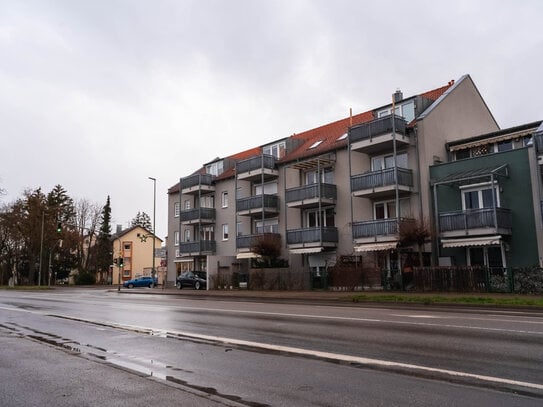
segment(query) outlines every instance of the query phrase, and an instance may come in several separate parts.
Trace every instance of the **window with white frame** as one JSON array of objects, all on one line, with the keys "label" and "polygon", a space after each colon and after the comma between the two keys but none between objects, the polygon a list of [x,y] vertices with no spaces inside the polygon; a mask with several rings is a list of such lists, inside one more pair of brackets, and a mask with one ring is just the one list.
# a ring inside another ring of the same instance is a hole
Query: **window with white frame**
[{"label": "window with white frame", "polygon": [[187,228],[187,229],[184,230],[184,242],[190,242],[191,240],[191,230]]},{"label": "window with white frame", "polygon": [[242,236],[242,222],[237,222],[236,225],[236,236]]},{"label": "window with white frame", "polygon": [[174,245],[177,246],[179,245],[179,231],[174,231]]},{"label": "window with white frame", "polygon": [[[390,155],[385,155],[375,156],[371,158],[372,171],[378,171],[390,168],[394,168],[394,158],[393,154],[388,154]],[[398,168],[408,168],[408,157],[406,152],[396,153],[396,160]]]},{"label": "window with white frame", "polygon": [[214,208],[214,195],[204,195],[200,197],[200,207],[203,208]]},{"label": "window with white frame", "polygon": [[483,184],[472,185],[461,187],[462,195],[462,209],[465,210],[474,209],[491,208],[495,206],[499,208],[500,204],[497,182],[493,188],[490,183],[481,183]]},{"label": "window with white frame", "polygon": [[263,147],[263,154],[275,156],[273,157],[277,158],[281,158],[285,155],[286,147],[286,143],[287,142],[284,141],[280,142]]},{"label": "window with white frame", "polygon": [[204,241],[211,241],[215,240],[214,233],[214,227],[213,225],[209,225],[207,226],[203,226],[200,231],[200,239]]},{"label": "window with white frame", "polygon": [[229,203],[228,202],[228,193],[227,191],[223,191],[221,194],[221,202],[222,208],[227,208]]},{"label": "window with white frame", "polygon": [[228,224],[222,224],[222,240],[228,240],[229,236],[229,231]]},{"label": "window with white frame", "polygon": [[324,208],[319,211],[319,208],[306,210],[304,214],[305,227],[311,228],[316,227],[335,227],[335,210],[332,206],[328,208]]},{"label": "window with white frame", "polygon": [[321,182],[322,183],[334,184],[334,171],[332,167],[318,170],[313,170],[305,172],[305,184],[308,185],[316,184],[319,178],[319,173]]},{"label": "window with white frame", "polygon": [[[374,219],[376,220],[381,219],[396,218],[396,200],[388,200],[386,201],[374,202]],[[410,199],[400,199],[400,217],[410,217]]]},{"label": "window with white frame", "polygon": [[192,201],[188,199],[184,201],[184,210],[190,210],[192,205],[191,202]]},{"label": "window with white frame", "polygon": [[175,202],[174,205],[174,217],[179,217],[180,213],[180,204],[179,202]]},{"label": "window with white frame", "polygon": [[278,218],[272,218],[274,219],[256,220],[255,223],[255,230],[257,234],[268,233],[278,233]]},{"label": "window with white frame", "polygon": [[277,194],[278,189],[277,182],[268,182],[270,183],[258,184],[254,184],[254,193],[255,197],[257,195],[268,194],[270,195]]},{"label": "window with white frame", "polygon": [[[403,103],[399,105],[395,105],[395,115],[403,117],[408,123],[415,119],[415,104],[413,100]],[[389,107],[382,110],[378,111],[377,116],[379,118],[384,117],[391,114],[392,110],[392,106]]]},{"label": "window with white frame", "polygon": [[220,175],[223,171],[223,160],[220,160],[206,165],[206,173],[209,174],[216,176]]}]

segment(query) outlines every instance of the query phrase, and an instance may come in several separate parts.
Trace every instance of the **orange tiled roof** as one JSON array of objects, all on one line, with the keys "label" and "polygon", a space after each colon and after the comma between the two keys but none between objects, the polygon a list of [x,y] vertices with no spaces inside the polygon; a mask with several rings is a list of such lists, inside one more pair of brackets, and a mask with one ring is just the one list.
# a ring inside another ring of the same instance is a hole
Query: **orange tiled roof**
[{"label": "orange tiled roof", "polygon": [[[303,140],[300,145],[280,160],[280,162],[285,163],[294,161],[313,156],[317,156],[324,153],[333,151],[346,146],[348,142],[347,138],[340,140],[337,139],[347,132],[349,127],[355,125],[367,122],[374,119],[374,110],[365,112],[348,117],[325,125],[290,136],[292,139]],[[420,94],[420,96],[424,97],[433,101],[437,100],[448,89],[454,84],[454,79],[446,85]],[[241,160],[253,157],[262,154],[262,149],[259,147],[256,147],[225,157],[234,160]],[[217,177],[217,179],[225,179],[234,176],[235,168],[230,168]],[[172,193],[179,192],[179,185],[177,184],[168,190],[168,193]],[[314,148],[309,148],[318,141],[322,142]],[[205,167],[203,167],[194,173],[205,171]]]}]

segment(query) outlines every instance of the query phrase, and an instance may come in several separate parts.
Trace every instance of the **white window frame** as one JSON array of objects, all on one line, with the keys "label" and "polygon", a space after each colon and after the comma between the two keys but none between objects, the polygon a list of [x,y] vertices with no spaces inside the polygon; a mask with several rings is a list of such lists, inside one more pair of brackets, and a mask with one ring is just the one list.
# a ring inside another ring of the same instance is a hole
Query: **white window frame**
[{"label": "white window frame", "polygon": [[[473,209],[483,209],[483,190],[492,190],[491,182],[482,183],[460,186],[461,193],[462,209],[463,211],[467,210],[465,197],[466,193],[474,192],[478,192],[478,208],[470,208]],[[496,200],[495,204],[498,209],[500,206],[500,201],[499,186],[497,182],[498,181],[494,181],[494,188]]]},{"label": "white window frame", "polygon": [[276,143],[265,146],[262,149],[263,154],[268,155],[274,156],[276,158],[281,158],[285,155],[286,149],[286,144],[285,140],[280,142]]},{"label": "white window frame", "polygon": [[174,246],[178,246],[179,244],[179,231],[174,231]]},{"label": "white window frame", "polygon": [[221,160],[206,165],[206,173],[212,175],[217,176],[221,174],[223,172],[224,166],[223,160]]},{"label": "white window frame", "polygon": [[184,234],[183,239],[184,237],[184,242],[190,242],[191,240],[191,231],[188,227],[187,229],[184,229]]},{"label": "white window frame", "polygon": [[259,220],[255,220],[254,225],[254,229],[257,234],[266,233],[278,233],[279,223],[279,222],[278,218],[269,218],[271,219]]},{"label": "white window frame", "polygon": [[[394,168],[394,158],[393,154],[387,154],[383,155],[377,155],[371,157],[371,167],[372,171],[378,171],[391,168]],[[408,169],[408,156],[407,152],[398,152],[396,155],[396,160],[398,163],[398,168],[403,168]],[[405,155],[405,166],[403,166],[399,159]],[[392,159],[392,166],[387,166],[387,159]],[[380,161],[380,168],[376,168],[376,162],[378,158]]]},{"label": "white window frame", "polygon": [[[388,213],[388,204],[392,203],[396,204],[396,199],[391,199],[393,200],[375,201],[373,204],[373,220],[395,219],[398,215],[392,216]],[[400,212],[400,218],[404,217],[404,218],[409,216],[410,206],[410,198],[403,198],[399,200]],[[376,213],[377,205],[384,205],[385,213],[383,218],[376,218]],[[394,210],[398,213],[397,209]]]},{"label": "white window frame", "polygon": [[226,224],[222,224],[222,239],[223,241],[227,241],[229,238],[229,230],[227,222]]},{"label": "white window frame", "polygon": [[214,195],[210,194],[206,195],[202,195],[200,198],[200,207],[203,208],[214,208]]},{"label": "white window frame", "polygon": [[211,241],[215,240],[214,233],[214,226],[212,225],[208,225],[206,226],[202,226],[200,230],[200,240],[205,241]]},{"label": "white window frame", "polygon": [[176,217],[176,218],[180,216],[180,202],[175,202],[174,205],[174,217]]},{"label": "white window frame", "polygon": [[[268,182],[263,184],[259,183],[253,185],[254,191],[254,196],[257,196],[262,195],[262,191],[265,195],[274,195],[278,193],[278,183],[275,181],[271,182]],[[263,185],[263,190],[262,188]]]},{"label": "white window frame", "polygon": [[190,199],[186,199],[184,202],[184,210],[190,210],[192,208],[192,204]]},{"label": "white window frame", "polygon": [[228,199],[228,191],[222,191],[221,196],[221,204],[222,208],[227,208],[229,204]]}]

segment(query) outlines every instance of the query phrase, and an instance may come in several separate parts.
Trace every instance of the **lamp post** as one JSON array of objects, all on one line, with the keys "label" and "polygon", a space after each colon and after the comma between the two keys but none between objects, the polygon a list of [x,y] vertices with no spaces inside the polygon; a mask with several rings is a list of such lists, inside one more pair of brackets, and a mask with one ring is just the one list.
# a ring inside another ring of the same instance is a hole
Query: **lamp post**
[{"label": "lamp post", "polygon": [[[151,177],[147,177],[153,181],[153,234],[153,238],[152,259],[152,276],[154,279],[156,275],[155,264],[155,259],[156,225],[156,178]],[[163,287],[165,283],[165,281],[164,280],[163,283]]]}]

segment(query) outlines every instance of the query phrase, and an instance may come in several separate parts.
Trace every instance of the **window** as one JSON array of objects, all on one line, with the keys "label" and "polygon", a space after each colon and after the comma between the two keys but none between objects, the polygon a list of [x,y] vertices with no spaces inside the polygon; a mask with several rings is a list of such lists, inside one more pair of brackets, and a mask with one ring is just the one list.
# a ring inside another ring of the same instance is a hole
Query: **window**
[{"label": "window", "polygon": [[221,195],[221,203],[223,208],[229,207],[228,206],[228,193],[227,191],[223,191]]},{"label": "window", "polygon": [[269,182],[271,183],[259,184],[255,184],[254,187],[254,191],[255,189],[254,195],[271,194],[269,195],[277,194],[278,187],[277,186],[277,182]]},{"label": "window", "polygon": [[281,142],[277,143],[263,147],[263,154],[275,156],[273,157],[277,158],[282,158],[285,154],[286,149],[286,145],[285,140]]},{"label": "window", "polygon": [[335,227],[335,208],[327,208],[320,211],[320,213],[318,209],[312,209],[305,212],[306,227],[312,228],[313,227]]},{"label": "window", "polygon": [[505,258],[504,258],[501,245],[497,246],[471,247],[467,248],[467,257],[469,266],[486,266],[492,268],[500,268],[505,267]]},{"label": "window", "polygon": [[312,149],[318,147],[323,141],[324,140],[321,140],[317,141],[311,145],[308,149]]},{"label": "window", "polygon": [[238,236],[242,236],[242,222],[237,222],[236,225],[236,235]]},{"label": "window", "polygon": [[192,205],[191,206],[191,201],[189,200],[185,200],[184,203],[184,209],[186,210],[190,210]]},{"label": "window", "polygon": [[[334,175],[333,168],[328,168],[324,169],[321,169],[320,174],[321,182],[323,183],[334,184]],[[318,180],[318,175],[317,171],[313,170],[314,171],[307,171],[305,174],[305,181],[306,185],[316,184]]]},{"label": "window", "polygon": [[[497,184],[493,189],[488,182],[486,185],[471,186],[464,187],[462,190],[462,200],[463,210],[476,209],[488,208],[492,208],[495,200],[496,207],[500,207],[499,200],[499,195],[497,189]],[[494,198],[492,192],[494,190]]]},{"label": "window", "polygon": [[[396,218],[396,200],[389,200],[391,201],[374,202],[374,219],[376,220],[381,219]],[[400,199],[400,217],[410,217],[410,199]]]},{"label": "window", "polygon": [[189,229],[185,229],[184,232],[184,242],[190,242],[191,240],[191,230]]},{"label": "window", "polygon": [[[403,117],[408,123],[415,119],[415,104],[413,100],[407,102],[400,105],[395,105],[395,115]],[[378,118],[384,117],[390,115],[392,111],[392,106],[384,109],[378,112],[377,115]]]},{"label": "window", "polygon": [[206,173],[209,174],[216,176],[220,175],[223,171],[223,161],[221,160],[222,161],[217,161],[213,163],[206,165]]},{"label": "window", "polygon": [[228,240],[229,236],[228,224],[222,224],[222,240]]},{"label": "window", "polygon": [[203,208],[214,208],[214,195],[204,195],[200,197],[200,207]]},{"label": "window", "polygon": [[455,151],[455,159],[458,160],[463,159],[470,158],[470,149],[468,148],[464,149]]},{"label": "window", "polygon": [[177,246],[179,245],[179,231],[175,231],[174,234],[174,245]]},{"label": "window", "polygon": [[179,217],[180,211],[180,203],[178,202],[177,201],[174,205],[174,217]]},{"label": "window", "polygon": [[[372,157],[371,166],[372,164],[372,171],[377,171],[389,168],[394,168],[394,155],[387,155],[385,156],[378,156]],[[404,153],[396,153],[396,161],[399,168],[408,168],[408,158],[407,153],[403,152]]]},{"label": "window", "polygon": [[278,220],[279,219],[276,218],[272,219],[267,219],[263,221],[261,220],[255,221],[255,229],[256,233],[260,234],[261,233],[278,233]]},{"label": "window", "polygon": [[499,152],[512,150],[513,148],[513,144],[511,139],[507,140],[505,140],[497,143],[497,151]]},{"label": "window", "polygon": [[126,251],[130,251],[131,247],[131,244],[129,243],[124,243],[123,245],[123,249]]},{"label": "window", "polygon": [[203,226],[200,231],[200,240],[208,241],[212,241],[215,240],[214,233],[214,226]]}]

